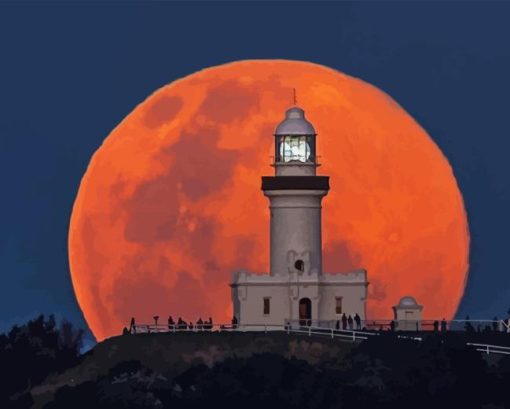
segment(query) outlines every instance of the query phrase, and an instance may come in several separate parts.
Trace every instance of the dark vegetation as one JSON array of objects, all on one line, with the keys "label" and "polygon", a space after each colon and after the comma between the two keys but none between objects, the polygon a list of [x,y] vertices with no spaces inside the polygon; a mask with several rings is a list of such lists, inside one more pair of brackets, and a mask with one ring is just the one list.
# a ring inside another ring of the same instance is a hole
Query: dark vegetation
[{"label": "dark vegetation", "polygon": [[[425,333],[422,342],[396,338],[397,334],[388,332],[356,345],[335,341],[335,345],[345,345],[345,354],[331,355],[315,362],[290,356],[275,350],[227,357],[212,364],[198,360],[176,370],[176,366],[162,364],[161,350],[154,349],[155,341],[170,351],[179,342],[196,339],[199,349],[221,338],[233,344],[242,334],[168,334],[128,335],[107,340],[85,355],[88,360],[94,356],[102,361],[126,346],[138,345],[136,356],[154,355],[160,366],[150,364],[145,359],[125,359],[124,354],[119,361],[108,361],[106,369],[92,379],[83,378],[72,385],[59,383],[50,400],[39,406],[49,409],[72,408],[240,408],[244,409],[297,408],[429,408],[433,407],[486,408],[510,408],[510,356],[485,355],[465,346],[467,333]],[[81,334],[67,324],[57,329],[53,319],[46,321],[42,317],[1,337],[2,408],[33,406],[31,387],[38,383],[44,386],[48,375],[62,373],[62,377],[83,365],[86,360],[78,355]],[[498,334],[499,345],[510,344],[510,334]],[[278,337],[289,345],[287,334],[269,334],[265,337]],[[262,334],[252,336],[252,343],[257,343]],[[332,348],[332,341],[324,340],[325,348]],[[305,336],[298,342],[311,344]],[[98,358],[101,348],[108,353]]]},{"label": "dark vegetation", "polygon": [[0,396],[0,408],[18,408],[30,407],[32,400],[29,389],[40,383],[51,373],[60,372],[79,363],[83,332],[82,330],[75,329],[71,323],[65,321],[58,327],[55,321],[55,317],[51,316],[47,319],[42,315],[22,326],[14,326],[9,333],[0,335],[0,377],[1,381]]}]

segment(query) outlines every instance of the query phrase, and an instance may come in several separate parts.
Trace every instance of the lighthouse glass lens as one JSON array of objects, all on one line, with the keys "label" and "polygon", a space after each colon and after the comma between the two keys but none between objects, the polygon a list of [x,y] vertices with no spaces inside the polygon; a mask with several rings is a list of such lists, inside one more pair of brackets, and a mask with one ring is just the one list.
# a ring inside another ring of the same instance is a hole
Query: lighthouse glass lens
[{"label": "lighthouse glass lens", "polygon": [[307,162],[310,156],[310,148],[308,144],[305,140],[305,138],[301,138],[299,142],[299,160],[302,162]]},{"label": "lighthouse glass lens", "polygon": [[310,157],[311,150],[309,145],[306,141],[306,136],[285,136],[280,146],[280,156],[283,160],[285,162],[295,161],[306,162]]},{"label": "lighthouse glass lens", "polygon": [[280,157],[284,160],[282,161],[287,162],[291,160],[292,153],[292,149],[290,144],[286,137],[280,145]]}]

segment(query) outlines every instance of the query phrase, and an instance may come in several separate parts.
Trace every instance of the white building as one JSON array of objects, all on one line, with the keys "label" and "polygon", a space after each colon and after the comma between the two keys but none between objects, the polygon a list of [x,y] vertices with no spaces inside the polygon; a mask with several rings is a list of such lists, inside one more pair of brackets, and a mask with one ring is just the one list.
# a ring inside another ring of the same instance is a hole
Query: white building
[{"label": "white building", "polygon": [[342,274],[323,274],[322,261],[321,203],[329,190],[329,176],[317,176],[316,133],[312,124],[305,119],[304,111],[298,107],[287,109],[285,119],[277,127],[275,133],[275,176],[262,176],[262,189],[270,204],[270,268],[269,275],[252,274],[242,271],[234,273],[231,285],[234,314],[240,324],[255,324],[282,325],[288,320],[299,320],[303,322],[325,325],[330,325],[340,319],[344,313],[353,317],[357,314],[364,320],[368,281],[365,269]]},{"label": "white building", "polygon": [[394,319],[396,322],[396,329],[404,331],[417,331],[421,330],[421,326],[422,314],[423,306],[418,304],[415,298],[410,296],[406,296],[401,298],[398,304],[392,307],[394,314]]}]

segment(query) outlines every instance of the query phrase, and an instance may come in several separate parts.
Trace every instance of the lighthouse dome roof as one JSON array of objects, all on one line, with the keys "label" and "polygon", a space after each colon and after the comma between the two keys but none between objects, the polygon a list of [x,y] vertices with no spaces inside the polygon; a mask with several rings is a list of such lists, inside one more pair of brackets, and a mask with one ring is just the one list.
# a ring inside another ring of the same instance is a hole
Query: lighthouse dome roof
[{"label": "lighthouse dome roof", "polygon": [[275,135],[317,135],[313,126],[305,117],[304,110],[299,107],[295,106],[287,110],[285,114],[285,119],[277,126],[275,131]]}]

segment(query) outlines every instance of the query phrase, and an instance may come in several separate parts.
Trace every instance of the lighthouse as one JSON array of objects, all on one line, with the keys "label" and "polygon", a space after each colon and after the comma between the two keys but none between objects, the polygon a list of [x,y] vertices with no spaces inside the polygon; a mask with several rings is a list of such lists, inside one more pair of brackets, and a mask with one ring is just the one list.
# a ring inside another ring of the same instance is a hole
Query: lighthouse
[{"label": "lighthouse", "polygon": [[331,273],[324,273],[322,259],[322,202],[330,190],[328,176],[318,175],[317,134],[313,125],[307,118],[303,109],[296,105],[286,110],[284,119],[276,126],[274,134],[274,176],[262,176],[262,190],[269,202],[269,236],[270,248],[268,273],[256,274],[246,271],[235,271],[230,283],[234,315],[240,325],[258,324],[279,327],[290,321],[298,321],[308,325],[332,326],[345,315],[359,316],[361,320],[365,320],[365,307],[368,283],[366,270],[361,268],[354,271]]}]

